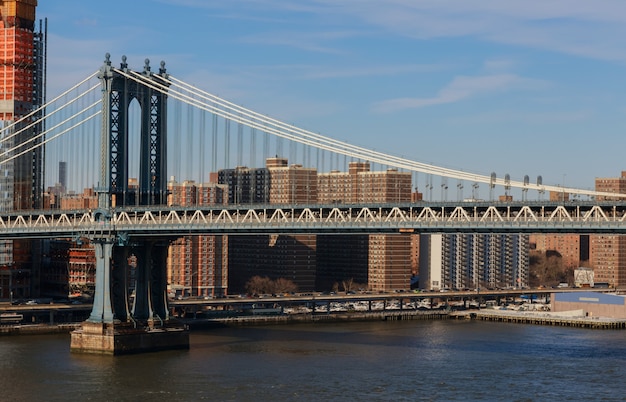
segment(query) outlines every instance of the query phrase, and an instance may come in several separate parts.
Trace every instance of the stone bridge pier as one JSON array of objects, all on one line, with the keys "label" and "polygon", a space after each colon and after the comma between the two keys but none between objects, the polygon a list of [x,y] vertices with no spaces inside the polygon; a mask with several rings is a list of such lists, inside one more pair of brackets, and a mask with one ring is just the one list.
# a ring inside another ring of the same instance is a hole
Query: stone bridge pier
[{"label": "stone bridge pier", "polygon": [[166,266],[168,241],[164,239],[144,239],[131,245],[123,245],[114,235],[92,239],[96,254],[96,286],[92,311],[88,319],[75,331],[71,333],[71,351],[76,352],[107,354],[115,355],[172,349],[189,349],[188,330],[170,317],[167,303]]}]

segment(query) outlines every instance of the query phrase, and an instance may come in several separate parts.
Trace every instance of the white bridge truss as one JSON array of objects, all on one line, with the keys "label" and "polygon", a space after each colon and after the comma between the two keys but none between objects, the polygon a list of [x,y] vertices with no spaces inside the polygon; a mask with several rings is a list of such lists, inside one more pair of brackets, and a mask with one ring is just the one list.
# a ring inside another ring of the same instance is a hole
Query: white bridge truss
[{"label": "white bridge truss", "polygon": [[33,211],[0,215],[0,238],[106,237],[121,234],[125,237],[148,237],[160,236],[173,237],[188,235],[304,233],[325,234],[392,233],[598,233],[626,234],[626,203],[571,202],[558,204],[545,202],[527,203],[442,203],[358,205],[293,205],[253,205],[190,207],[134,208],[88,211]]}]

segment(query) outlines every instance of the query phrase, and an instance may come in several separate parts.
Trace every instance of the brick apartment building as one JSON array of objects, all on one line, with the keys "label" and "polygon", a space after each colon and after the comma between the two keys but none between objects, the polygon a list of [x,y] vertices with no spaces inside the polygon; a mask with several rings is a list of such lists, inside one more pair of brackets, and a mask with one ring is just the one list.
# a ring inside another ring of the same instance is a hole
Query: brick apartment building
[{"label": "brick apartment building", "polygon": [[[170,295],[188,297],[213,297],[225,295],[228,287],[228,237],[220,235],[203,235],[199,236],[181,236],[171,243],[168,249],[167,266],[167,279]],[[227,186],[211,183],[197,184],[193,181],[186,180],[179,184],[173,177],[168,183],[168,205],[184,206],[203,205],[216,205],[225,204],[227,200]]]},{"label": "brick apartment building", "polygon": [[[383,290],[409,289],[411,278],[415,272],[415,267],[412,263],[412,252],[416,237],[409,234],[372,234],[368,235],[318,235],[318,255],[320,259],[317,273],[319,289],[323,289],[333,282],[352,279],[356,282],[376,291]],[[333,171],[318,175],[318,200],[320,204],[347,203],[376,203],[411,202],[411,174],[407,172],[400,172],[395,169],[388,169],[384,171],[371,171],[369,162],[349,162],[348,172]]]},{"label": "brick apartment building", "polygon": [[[591,265],[594,271],[594,281],[597,283],[607,283],[613,287],[621,287],[626,286],[626,236],[622,235],[590,235],[590,257]],[[626,171],[622,171],[620,177],[608,178],[595,178],[595,190],[600,192],[617,193],[623,194],[626,193]],[[597,201],[608,200],[615,200],[618,198],[606,197],[597,197]]]},{"label": "brick apartment building", "polygon": [[[286,278],[297,284],[300,290],[309,291],[315,289],[316,268],[317,264],[316,236],[307,234],[288,236],[277,234],[273,235],[229,235],[229,292],[245,292],[246,282],[254,275],[266,276],[271,279]],[[283,204],[317,204],[317,169],[308,168],[295,164],[289,165],[286,158],[273,157],[266,160],[266,167],[262,168],[239,167],[220,170],[217,175],[219,183],[228,185],[229,203],[242,204],[248,203]]]},{"label": "brick apartment building", "polygon": [[[411,276],[416,271],[414,253],[410,235],[302,235],[286,236],[277,234],[270,236],[256,236],[238,235],[229,237],[229,288],[231,292],[243,292],[248,279],[255,275],[289,279],[296,283],[300,290],[330,290],[338,284],[348,281],[375,290],[409,289]],[[350,163],[348,172],[332,171],[324,174],[298,164],[289,164],[286,158],[274,157],[266,159],[266,167],[252,169],[244,167],[220,170],[218,174],[220,183],[229,185],[229,202],[251,199],[248,194],[259,195],[254,202],[274,204],[319,204],[411,201],[411,175],[394,169],[378,172],[371,172],[369,163],[355,162]]]},{"label": "brick apartment building", "polygon": [[589,263],[590,256],[589,241],[589,235],[569,234],[531,234],[529,240],[530,244],[530,248],[542,252],[553,251],[557,251],[561,256],[564,269],[575,269]]}]

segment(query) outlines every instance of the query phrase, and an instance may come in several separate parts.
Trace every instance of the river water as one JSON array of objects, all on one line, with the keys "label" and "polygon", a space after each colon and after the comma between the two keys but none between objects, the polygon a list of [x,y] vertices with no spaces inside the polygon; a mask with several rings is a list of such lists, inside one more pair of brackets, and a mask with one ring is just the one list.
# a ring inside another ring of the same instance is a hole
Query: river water
[{"label": "river water", "polygon": [[556,400],[587,401],[595,400],[616,401],[626,399],[626,332],[513,324],[446,320],[442,321],[412,321],[302,324],[195,330],[191,333],[191,348],[187,351],[171,351],[116,357],[69,353],[69,335],[7,336],[0,338],[0,401],[199,401],[354,401],[552,401]]}]

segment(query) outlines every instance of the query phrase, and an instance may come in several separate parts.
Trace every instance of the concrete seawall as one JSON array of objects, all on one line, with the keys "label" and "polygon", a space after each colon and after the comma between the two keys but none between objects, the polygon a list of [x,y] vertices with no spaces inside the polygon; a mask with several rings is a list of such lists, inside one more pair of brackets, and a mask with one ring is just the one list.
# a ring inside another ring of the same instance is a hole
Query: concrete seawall
[{"label": "concrete seawall", "polygon": [[68,333],[80,327],[81,323],[68,323],[66,324],[48,324],[6,325],[0,326],[0,335],[28,335],[41,334],[64,333]]},{"label": "concrete seawall", "polygon": [[431,311],[399,311],[350,312],[325,314],[314,314],[310,313],[302,314],[277,315],[259,316],[244,316],[236,317],[181,320],[192,329],[218,325],[225,326],[239,326],[273,324],[291,324],[300,323],[333,322],[370,321],[424,320],[433,320],[450,319],[449,313],[443,310]]}]

